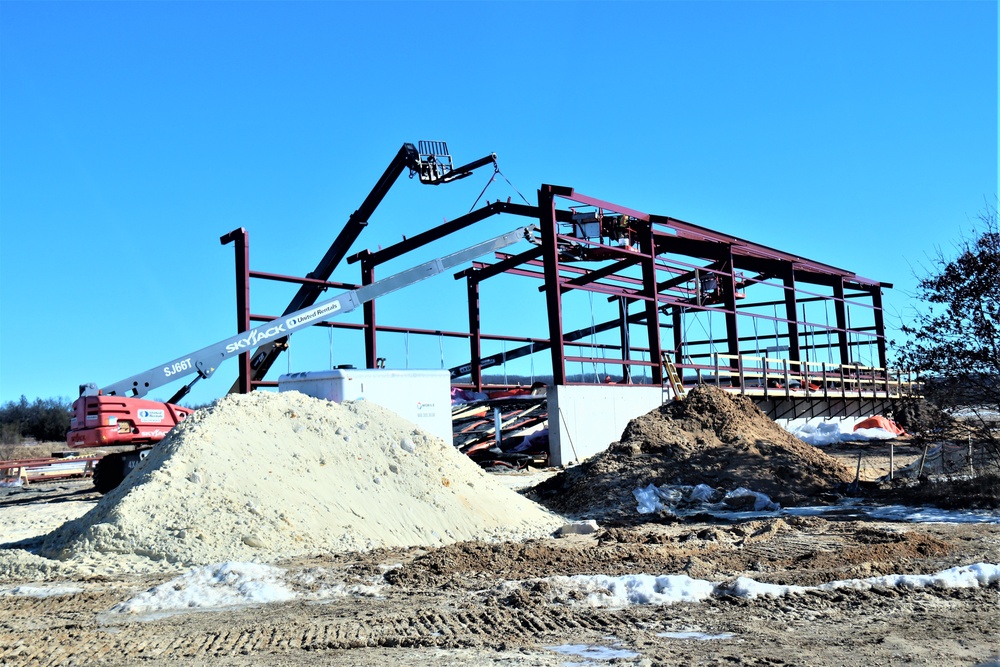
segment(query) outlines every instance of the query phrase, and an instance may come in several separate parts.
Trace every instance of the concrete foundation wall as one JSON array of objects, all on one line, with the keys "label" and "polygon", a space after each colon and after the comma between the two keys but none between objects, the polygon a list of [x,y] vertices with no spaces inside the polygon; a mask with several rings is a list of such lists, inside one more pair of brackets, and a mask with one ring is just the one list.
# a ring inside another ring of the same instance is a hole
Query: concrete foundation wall
[{"label": "concrete foundation wall", "polygon": [[[550,465],[561,466],[588,458],[604,450],[612,443],[618,440],[629,421],[658,407],[671,398],[669,391],[657,386],[577,385],[571,386],[548,386],[547,391]],[[785,428],[795,427],[805,423],[840,420],[849,431],[858,420],[875,415],[890,415],[894,404],[893,399],[829,397],[825,399],[801,397],[752,397],[758,407]]]},{"label": "concrete foundation wall", "polygon": [[582,386],[548,386],[547,393],[550,458],[551,465],[559,466],[582,460],[603,451],[613,442],[618,441],[625,427],[629,421],[660,406],[666,398],[663,388],[658,386],[614,385]]}]

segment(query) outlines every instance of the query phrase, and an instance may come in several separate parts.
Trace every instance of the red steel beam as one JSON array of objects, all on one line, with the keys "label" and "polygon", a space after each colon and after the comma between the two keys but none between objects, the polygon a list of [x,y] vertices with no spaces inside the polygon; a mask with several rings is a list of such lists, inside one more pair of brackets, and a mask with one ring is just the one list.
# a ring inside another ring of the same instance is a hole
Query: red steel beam
[{"label": "red steel beam", "polygon": [[543,184],[538,191],[538,212],[543,251],[542,257],[546,284],[550,285],[551,289],[546,290],[546,300],[553,379],[554,386],[564,385],[566,381],[565,355],[562,320],[562,292],[558,288],[560,273],[559,251],[557,243],[558,231],[558,222],[556,216],[555,196],[561,194],[566,190],[555,186]]}]

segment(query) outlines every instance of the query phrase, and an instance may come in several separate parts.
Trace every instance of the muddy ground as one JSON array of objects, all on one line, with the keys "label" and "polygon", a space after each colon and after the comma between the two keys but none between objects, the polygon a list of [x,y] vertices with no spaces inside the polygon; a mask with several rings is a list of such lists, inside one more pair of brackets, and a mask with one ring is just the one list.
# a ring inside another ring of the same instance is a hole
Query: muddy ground
[{"label": "muddy ground", "polygon": [[[787,517],[738,522],[707,521],[610,527],[593,534],[502,545],[462,543],[438,549],[412,549],[310,559],[281,564],[295,571],[323,567],[328,578],[363,584],[391,565],[380,597],[341,597],[329,601],[276,603],[254,608],[193,612],[140,621],[105,614],[114,605],[173,577],[169,576],[97,576],[75,583],[82,593],[45,598],[0,596],[0,665],[318,665],[560,665],[569,664],[760,665],[975,665],[1000,660],[1000,591],[996,587],[971,589],[881,589],[807,593],[778,598],[717,597],[704,602],[663,606],[635,605],[622,609],[595,608],[556,595],[542,582],[509,589],[498,588],[499,582],[576,574],[681,574],[721,582],[743,575],[762,582],[805,585],[885,574],[920,574],[979,562],[1000,563],[1000,525],[917,524]],[[0,496],[0,518],[11,503],[58,507],[60,503],[97,501],[84,481],[50,486],[46,492]],[[570,645],[604,647],[618,652],[566,655],[553,649]],[[690,639],[661,636],[668,632],[699,632],[714,638]],[[0,588],[18,585],[8,579]]]}]

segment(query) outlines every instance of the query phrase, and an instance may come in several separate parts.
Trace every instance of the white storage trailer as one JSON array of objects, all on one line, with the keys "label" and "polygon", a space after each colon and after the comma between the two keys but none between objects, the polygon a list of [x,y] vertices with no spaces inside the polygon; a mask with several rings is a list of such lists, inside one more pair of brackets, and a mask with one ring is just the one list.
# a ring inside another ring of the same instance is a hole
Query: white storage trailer
[{"label": "white storage trailer", "polygon": [[367,400],[393,411],[428,433],[442,439],[449,445],[453,444],[452,433],[450,372],[445,370],[339,369],[286,374],[279,377],[279,391],[297,391],[306,395],[336,402]]}]

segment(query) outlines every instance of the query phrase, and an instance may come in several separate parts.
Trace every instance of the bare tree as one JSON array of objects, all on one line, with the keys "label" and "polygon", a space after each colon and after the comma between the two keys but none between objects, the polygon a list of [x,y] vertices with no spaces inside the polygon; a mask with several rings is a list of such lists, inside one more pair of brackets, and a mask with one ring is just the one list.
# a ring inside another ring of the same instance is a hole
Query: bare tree
[{"label": "bare tree", "polygon": [[912,320],[902,325],[902,331],[910,337],[899,349],[900,364],[920,372],[926,382],[925,395],[933,404],[962,416],[961,422],[969,438],[977,443],[994,465],[1000,465],[1000,316],[1000,233],[996,207],[991,206],[981,214],[973,231],[963,235],[955,245],[956,256],[948,257],[940,249],[931,259],[931,266],[918,284],[917,296],[922,303]]}]

